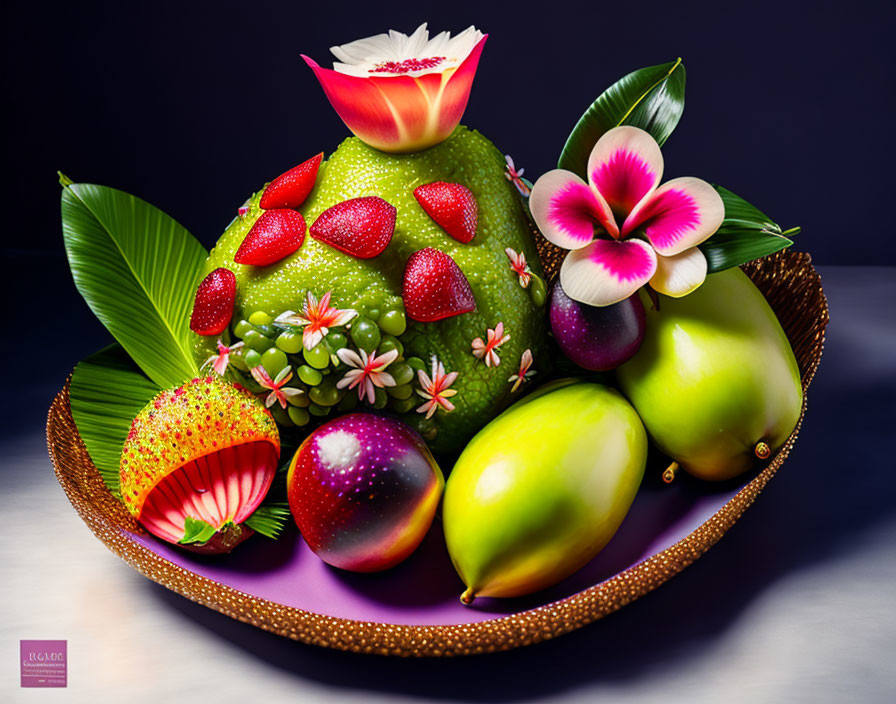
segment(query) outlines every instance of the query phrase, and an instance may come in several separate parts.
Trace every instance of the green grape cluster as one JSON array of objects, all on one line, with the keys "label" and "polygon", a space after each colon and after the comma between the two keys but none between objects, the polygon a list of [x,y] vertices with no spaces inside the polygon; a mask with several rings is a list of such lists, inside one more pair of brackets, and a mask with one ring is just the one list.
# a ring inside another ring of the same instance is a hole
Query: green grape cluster
[{"label": "green grape cluster", "polygon": [[[348,412],[360,406],[370,408],[366,401],[359,401],[357,389],[337,388],[337,384],[352,367],[341,361],[336,352],[343,348],[381,355],[392,350],[398,350],[398,357],[385,370],[395,379],[395,387],[375,388],[374,409],[386,409],[401,415],[410,412],[424,401],[418,394],[417,372],[426,368],[424,361],[417,357],[404,357],[404,346],[400,339],[408,325],[403,309],[395,308],[383,311],[373,307],[362,310],[345,327],[332,328],[322,340],[310,350],[304,347],[302,329],[275,321],[280,312],[255,311],[246,318],[234,321],[231,327],[233,337],[242,341],[245,346],[230,358],[232,366],[239,372],[242,384],[252,392],[262,394],[265,390],[251,375],[250,370],[260,364],[272,379],[288,365],[294,373],[287,385],[305,392],[289,396],[287,410],[275,403],[270,410],[281,428],[305,427],[330,415]],[[429,439],[437,432],[436,425],[430,420],[421,417],[414,422],[416,429]]]}]

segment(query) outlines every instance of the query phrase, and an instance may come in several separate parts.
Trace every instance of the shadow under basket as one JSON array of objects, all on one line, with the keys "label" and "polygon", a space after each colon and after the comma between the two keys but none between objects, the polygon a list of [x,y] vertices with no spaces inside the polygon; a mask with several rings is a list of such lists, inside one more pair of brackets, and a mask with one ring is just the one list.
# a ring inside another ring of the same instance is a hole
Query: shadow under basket
[{"label": "shadow under basket", "polygon": [[[230,617],[297,641],[344,650],[402,656],[451,656],[502,651],[553,638],[602,618],[658,587],[708,551],[738,519],[783,464],[795,442],[806,408],[807,390],[821,359],[829,313],[821,282],[808,254],[783,251],[743,267],[774,310],[793,348],[800,369],[804,398],[800,420],[789,439],[761,470],[752,473],[739,484],[708,498],[693,499],[690,520],[683,523],[678,515],[646,505],[650,516],[677,523],[677,527],[653,526],[663,540],[644,540],[641,552],[622,556],[615,538],[592,565],[558,587],[527,599],[507,601],[467,610],[456,603],[461,586],[450,566],[438,522],[424,544],[407,562],[381,575],[354,575],[326,568],[289,529],[276,543],[257,535],[227,556],[190,556],[148,534],[106,488],[80,437],[70,411],[68,385],[59,392],[50,408],[47,428],[48,446],[58,480],[77,512],[96,537],[140,573],[171,590]],[[549,281],[556,273],[562,253],[540,239],[539,250]],[[424,574],[448,595],[429,598],[421,588],[401,590],[401,584]],[[305,589],[319,588],[320,595],[301,597]],[[616,538],[633,529],[627,519]],[[694,487],[670,487],[682,496]],[[400,604],[404,592],[414,605]],[[288,573],[294,561],[297,575]],[[649,495],[643,501],[658,501]]]}]

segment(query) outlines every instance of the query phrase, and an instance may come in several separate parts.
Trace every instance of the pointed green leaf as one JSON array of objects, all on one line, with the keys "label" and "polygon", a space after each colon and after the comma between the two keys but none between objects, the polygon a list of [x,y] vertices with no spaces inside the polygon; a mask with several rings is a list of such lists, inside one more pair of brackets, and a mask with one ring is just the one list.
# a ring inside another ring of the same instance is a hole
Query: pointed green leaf
[{"label": "pointed green leaf", "polygon": [[631,125],[648,131],[661,146],[666,141],[676,126],[684,110],[685,70],[680,58],[673,62],[641,69],[627,75],[612,85],[597,98],[580,119],[569,136],[558,161],[558,168],[569,170],[587,180],[586,167],[592,147],[603,134],[613,128],[622,125]]},{"label": "pointed green leaf", "polygon": [[118,344],[114,344],[80,362],[73,372],[70,384],[70,404],[73,417],[90,456],[113,495],[119,496],[119,466],[121,450],[133,419],[139,412],[161,389],[146,377]]},{"label": "pointed green leaf", "polygon": [[266,502],[257,508],[244,523],[256,532],[272,539],[276,539],[290,517],[291,513],[287,503],[283,502]]},{"label": "pointed green leaf", "polygon": [[[204,543],[211,539],[217,531],[212,525],[201,519],[196,519],[186,515],[185,520],[185,534],[178,542],[181,544],[200,543]],[[227,526],[227,523],[222,529]]]},{"label": "pointed green leaf", "polygon": [[725,217],[717,233],[698,246],[707,258],[708,273],[712,273],[743,264],[781,250],[794,243],[786,236],[798,233],[800,228],[794,228],[785,232],[765,214],[749,203],[727,189],[714,185],[722,198],[725,208]]},{"label": "pointed green leaf", "polygon": [[63,236],[71,270],[76,286],[94,313],[150,379],[162,387],[172,387],[197,374],[198,369],[191,352],[189,321],[193,297],[206,253],[201,244],[182,226],[157,208],[133,196],[111,188],[86,184],[71,184],[63,188],[62,199]]}]

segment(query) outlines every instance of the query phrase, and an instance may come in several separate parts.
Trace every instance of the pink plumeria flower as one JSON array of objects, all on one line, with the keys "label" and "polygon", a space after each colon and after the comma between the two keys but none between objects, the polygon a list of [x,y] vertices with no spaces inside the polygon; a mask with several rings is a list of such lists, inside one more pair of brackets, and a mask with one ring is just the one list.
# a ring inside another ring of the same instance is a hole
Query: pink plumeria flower
[{"label": "pink plumeria flower", "polygon": [[349,129],[368,145],[386,152],[412,152],[421,150],[445,140],[459,123],[467,104],[473,80],[487,36],[472,26],[452,38],[447,31],[430,38],[425,23],[409,36],[395,30],[329,49],[339,61],[333,63],[333,70],[323,68],[307,56],[302,57],[315,74],[331,104]]},{"label": "pink plumeria flower", "polygon": [[531,192],[529,187],[522,179],[524,172],[523,168],[516,170],[513,159],[509,155],[505,155],[506,166],[505,177],[512,182],[522,197],[529,197]]},{"label": "pink plumeria flower", "polygon": [[389,372],[383,371],[399,356],[398,349],[393,349],[377,357],[375,349],[369,356],[362,348],[358,353],[348,348],[340,348],[336,353],[340,361],[352,367],[337,384],[337,389],[347,388],[351,389],[357,387],[359,399],[364,401],[365,395],[371,406],[375,401],[375,387],[393,387],[397,384]]},{"label": "pink plumeria flower", "polygon": [[519,371],[508,378],[508,382],[514,383],[511,389],[512,393],[517,391],[521,384],[525,383],[530,377],[536,374],[536,371],[531,369],[533,362],[533,357],[531,349],[526,349],[522,354]]},{"label": "pink plumeria flower", "polygon": [[350,309],[338,309],[329,305],[332,292],[327,292],[319,301],[309,289],[300,315],[289,309],[275,318],[275,323],[303,328],[303,344],[305,349],[312,350],[328,333],[330,328],[344,325],[357,315],[357,311]]},{"label": "pink plumeria flower", "polygon": [[447,399],[457,394],[456,390],[449,388],[458,376],[457,372],[446,373],[442,362],[438,360],[434,354],[431,359],[432,363],[432,376],[427,375],[423,370],[418,370],[418,378],[421,388],[417,390],[418,394],[428,400],[416,409],[418,413],[426,413],[426,419],[431,418],[440,406],[447,412],[453,411],[456,407]]},{"label": "pink plumeria flower", "polygon": [[676,178],[660,186],[664,165],[660,147],[650,134],[636,127],[622,126],[607,131],[595,144],[587,165],[588,183],[569,171],[558,169],[543,174],[534,185],[530,199],[530,208],[537,225],[546,238],[557,246],[570,250],[561,267],[560,282],[567,296],[587,304],[603,307],[623,300],[647,283],[658,292],[675,297],[686,295],[701,285],[707,274],[707,261],[697,246],[716,232],[724,217],[724,205],[718,193],[705,181],[690,177]]},{"label": "pink plumeria flower", "polygon": [[493,366],[497,367],[500,363],[500,358],[497,353],[497,349],[510,339],[510,334],[504,334],[504,327],[503,322],[499,322],[494,329],[487,329],[487,341],[483,341],[481,337],[473,340],[472,345],[473,355],[479,359],[484,359],[486,366],[489,367]]},{"label": "pink plumeria flower", "polygon": [[270,391],[265,400],[265,407],[270,408],[275,402],[279,402],[282,408],[286,410],[288,397],[298,396],[304,393],[301,389],[288,387],[284,386],[292,379],[292,370],[290,366],[284,367],[273,380],[263,366],[259,365],[250,370],[252,376],[261,386]]},{"label": "pink plumeria flower", "polygon": [[218,353],[209,357],[202,366],[203,369],[210,365],[215,372],[220,376],[224,376],[230,361],[230,356],[238,352],[245,344],[241,341],[229,346],[225,346],[219,338],[216,342]]},{"label": "pink plumeria flower", "polygon": [[532,275],[523,252],[518,253],[511,248],[506,248],[505,253],[510,261],[510,267],[518,276],[520,284],[522,288],[527,288],[530,282]]}]

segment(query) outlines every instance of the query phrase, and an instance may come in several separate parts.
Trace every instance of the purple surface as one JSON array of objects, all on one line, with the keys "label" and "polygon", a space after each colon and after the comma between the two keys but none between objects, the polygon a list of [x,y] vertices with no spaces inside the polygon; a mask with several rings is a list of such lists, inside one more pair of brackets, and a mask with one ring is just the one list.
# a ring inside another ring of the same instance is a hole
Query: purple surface
[{"label": "purple surface", "polygon": [[479,598],[470,608],[458,602],[463,587],[448,557],[438,516],[421,547],[405,562],[388,571],[375,574],[355,574],[329,567],[310,551],[292,525],[275,542],[258,535],[238,546],[230,556],[203,556],[189,553],[149,536],[128,535],[165,559],[210,579],[267,600],[321,614],[350,619],[412,625],[440,625],[478,622],[534,608],[558,600],[605,580],[679,541],[708,519],[743,486],[752,475],[733,485],[711,487],[681,478],[672,486],[644,484],[622,526],[606,548],[586,567],[554,587],[527,597],[503,600]]}]

